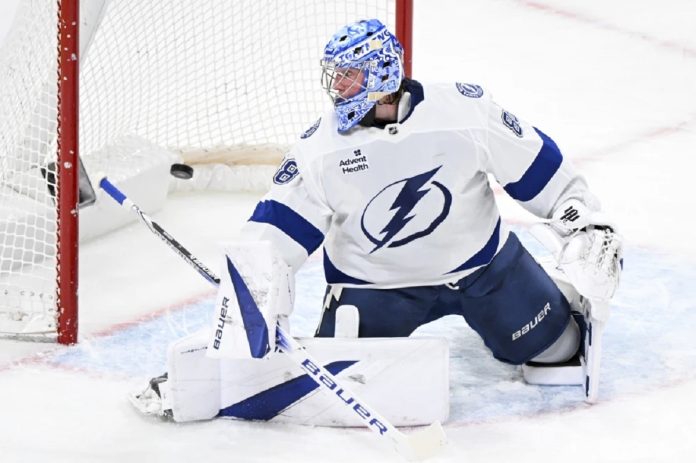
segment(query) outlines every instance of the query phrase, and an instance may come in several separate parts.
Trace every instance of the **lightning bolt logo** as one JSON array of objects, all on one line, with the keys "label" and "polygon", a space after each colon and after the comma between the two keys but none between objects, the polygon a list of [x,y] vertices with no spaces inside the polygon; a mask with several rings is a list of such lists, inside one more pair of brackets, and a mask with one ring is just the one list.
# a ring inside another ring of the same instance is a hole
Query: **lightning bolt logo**
[{"label": "lightning bolt logo", "polygon": [[[371,254],[388,244],[388,247],[398,247],[431,233],[444,219],[448,215],[451,203],[451,193],[440,183],[433,181],[432,185],[436,187],[443,193],[444,199],[443,210],[433,222],[425,229],[401,239],[392,241],[416,215],[411,213],[416,206],[432,188],[423,188],[435,175],[442,166],[440,166],[430,171],[392,183],[380,191],[368,204],[363,213],[361,224],[362,231],[375,246]],[[393,214],[387,225],[383,227],[379,233],[382,238],[377,238],[368,232],[365,222],[365,214],[376,199],[387,190],[403,183],[400,191],[389,209]]]}]

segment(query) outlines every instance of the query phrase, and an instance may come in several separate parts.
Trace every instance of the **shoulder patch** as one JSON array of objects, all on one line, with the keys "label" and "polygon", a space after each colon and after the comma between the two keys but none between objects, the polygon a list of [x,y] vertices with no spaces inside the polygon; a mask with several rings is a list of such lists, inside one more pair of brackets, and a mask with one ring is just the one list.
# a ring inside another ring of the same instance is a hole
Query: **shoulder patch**
[{"label": "shoulder patch", "polygon": [[457,82],[456,86],[459,92],[463,95],[470,98],[479,98],[483,96],[484,92],[481,86],[474,84]]},{"label": "shoulder patch", "polygon": [[516,116],[504,110],[502,110],[501,118],[505,126],[509,128],[516,136],[522,138],[523,136],[523,130]]},{"label": "shoulder patch", "polygon": [[319,118],[314,124],[303,133],[300,137],[301,139],[305,139],[309,137],[315,133],[319,126],[321,122],[321,118]]},{"label": "shoulder patch", "polygon": [[299,173],[296,161],[292,158],[284,159],[282,163],[276,172],[273,177],[273,183],[279,185],[283,185],[288,183],[294,179]]}]

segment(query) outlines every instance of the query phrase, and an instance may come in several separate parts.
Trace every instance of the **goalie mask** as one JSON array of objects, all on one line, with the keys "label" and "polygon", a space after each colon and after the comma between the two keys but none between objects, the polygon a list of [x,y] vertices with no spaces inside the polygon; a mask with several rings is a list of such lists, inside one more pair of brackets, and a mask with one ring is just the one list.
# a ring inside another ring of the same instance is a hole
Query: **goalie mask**
[{"label": "goalie mask", "polygon": [[381,98],[399,90],[404,75],[402,59],[403,49],[397,40],[378,19],[359,21],[345,26],[332,37],[324,49],[324,55],[321,61],[322,69],[322,85],[333,101],[338,120],[338,132],[345,132],[355,126],[377,103]]}]

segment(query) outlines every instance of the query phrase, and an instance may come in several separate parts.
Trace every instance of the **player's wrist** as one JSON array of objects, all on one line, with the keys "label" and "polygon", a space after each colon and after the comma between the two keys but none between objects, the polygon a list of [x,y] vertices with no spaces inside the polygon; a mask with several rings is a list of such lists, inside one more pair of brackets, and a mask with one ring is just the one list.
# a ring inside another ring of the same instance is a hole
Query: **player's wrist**
[{"label": "player's wrist", "polygon": [[562,237],[567,237],[580,231],[585,232],[593,230],[606,230],[616,233],[616,224],[603,212],[589,208],[585,203],[578,199],[572,198],[561,203],[554,211],[549,222],[550,226]]}]

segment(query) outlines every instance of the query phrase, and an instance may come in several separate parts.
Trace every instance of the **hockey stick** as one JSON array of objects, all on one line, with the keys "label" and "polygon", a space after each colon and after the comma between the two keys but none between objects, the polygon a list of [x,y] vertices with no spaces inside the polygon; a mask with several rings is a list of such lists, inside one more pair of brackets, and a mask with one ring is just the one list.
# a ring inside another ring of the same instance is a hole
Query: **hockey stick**
[{"label": "hockey stick", "polygon": [[[402,433],[387,420],[347,388],[344,383],[329,372],[307,352],[305,347],[278,326],[276,332],[276,339],[279,349],[305,370],[313,381],[344,406],[348,407],[372,431],[381,438],[391,442],[400,454],[410,460],[421,460],[431,456],[445,443],[445,433],[440,423],[436,422],[417,432],[406,434]],[[99,186],[110,196],[122,206],[135,212],[143,223],[201,275],[211,283],[217,286],[220,284],[220,279],[160,226],[150,218],[132,201],[105,177],[99,180]]]}]

